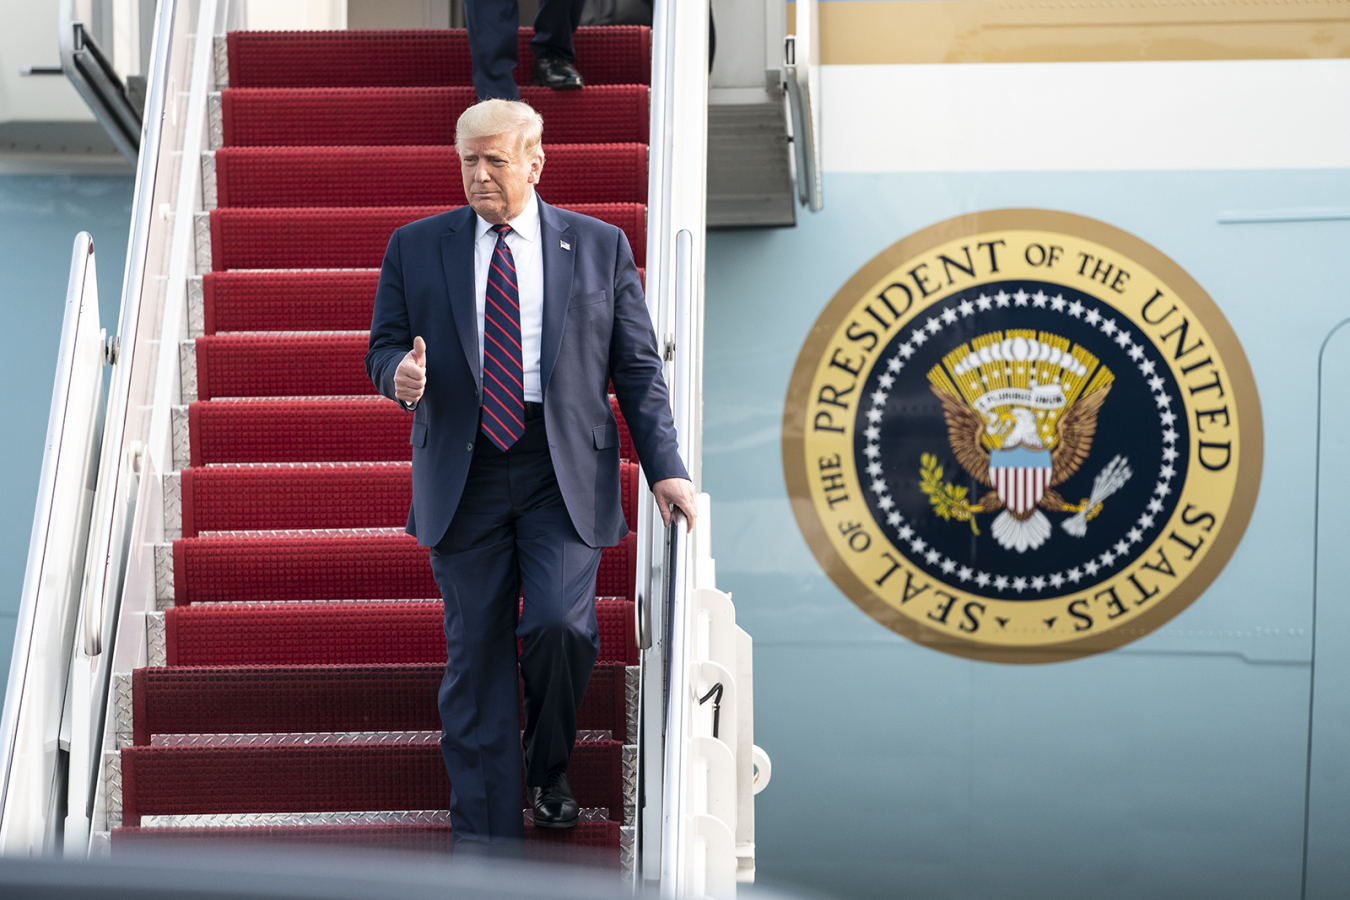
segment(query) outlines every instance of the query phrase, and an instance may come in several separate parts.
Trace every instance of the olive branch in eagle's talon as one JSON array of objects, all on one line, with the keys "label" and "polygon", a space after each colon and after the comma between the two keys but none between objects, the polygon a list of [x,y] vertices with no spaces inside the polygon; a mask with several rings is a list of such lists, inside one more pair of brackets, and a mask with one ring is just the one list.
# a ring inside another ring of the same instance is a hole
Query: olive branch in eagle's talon
[{"label": "olive branch in eagle's talon", "polygon": [[970,504],[966,498],[968,493],[967,488],[942,481],[943,467],[938,464],[936,455],[925,453],[921,455],[921,476],[920,489],[927,496],[936,514],[944,520],[969,521],[972,533],[978,536],[980,532],[976,523],[975,514],[985,510],[982,504]]}]

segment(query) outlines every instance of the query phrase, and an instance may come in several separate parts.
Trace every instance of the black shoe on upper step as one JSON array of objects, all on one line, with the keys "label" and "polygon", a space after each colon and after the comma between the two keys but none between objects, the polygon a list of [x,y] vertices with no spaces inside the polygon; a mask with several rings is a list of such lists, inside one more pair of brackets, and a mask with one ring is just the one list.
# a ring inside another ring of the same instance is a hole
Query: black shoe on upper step
[{"label": "black shoe on upper step", "polygon": [[555,55],[540,55],[535,58],[533,66],[532,84],[536,86],[545,86],[555,90],[575,90],[584,87],[584,81],[572,62],[564,57]]},{"label": "black shoe on upper step", "polygon": [[549,775],[548,783],[541,787],[526,786],[526,797],[533,810],[533,820],[536,827],[550,829],[559,829],[572,828],[577,824],[580,808],[574,796],[565,770],[556,770]]}]

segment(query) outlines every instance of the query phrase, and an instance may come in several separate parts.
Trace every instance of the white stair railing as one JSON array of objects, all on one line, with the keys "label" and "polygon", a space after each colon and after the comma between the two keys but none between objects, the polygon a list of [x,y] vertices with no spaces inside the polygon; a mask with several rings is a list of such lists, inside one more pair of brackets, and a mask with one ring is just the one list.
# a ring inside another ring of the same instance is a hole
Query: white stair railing
[{"label": "white stair railing", "polygon": [[100,324],[92,237],[83,231],[75,238],[38,495],[3,715],[0,719],[0,854],[37,855],[52,850],[60,831],[57,800],[65,787],[70,736],[68,710],[69,671],[76,632],[104,414],[102,369],[116,351]]},{"label": "white stair railing", "polygon": [[[666,530],[649,494],[644,491],[639,510],[638,646],[642,649],[640,781],[641,787],[637,869],[643,882],[659,882],[662,896],[671,898],[734,897],[737,882],[754,880],[754,792],[768,782],[768,759],[753,743],[752,657],[750,637],[737,627],[730,597],[716,590],[710,546],[711,505],[706,495],[700,495],[700,514],[693,532],[687,535],[681,516]],[[706,210],[708,43],[708,0],[657,0],[654,11],[647,267],[647,296],[657,334],[664,348],[676,427],[687,468],[696,485],[700,484],[704,257]]]}]

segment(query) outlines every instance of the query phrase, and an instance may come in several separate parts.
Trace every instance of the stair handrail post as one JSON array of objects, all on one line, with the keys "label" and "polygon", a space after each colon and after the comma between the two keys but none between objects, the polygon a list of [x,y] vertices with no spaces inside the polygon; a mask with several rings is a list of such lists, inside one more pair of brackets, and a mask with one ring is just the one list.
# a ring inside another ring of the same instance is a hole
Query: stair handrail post
[{"label": "stair handrail post", "polygon": [[[0,854],[40,854],[51,849],[56,832],[55,803],[41,791],[58,786],[63,777],[57,756],[63,739],[62,715],[75,636],[83,566],[104,415],[102,371],[110,346],[100,325],[93,240],[87,232],[79,232],[74,241],[54,383],[34,516],[3,713],[0,717]],[[22,757],[26,777],[19,782],[12,778],[17,760]]]},{"label": "stair handrail post", "polygon": [[[706,211],[708,46],[709,0],[655,0],[653,11],[646,288],[648,306],[663,354],[682,457],[696,488],[701,479],[701,377],[703,278]],[[650,618],[642,617],[640,694],[639,799],[635,869],[640,881],[666,880],[665,854],[667,822],[678,832],[684,828],[683,818],[669,819],[664,808],[669,770],[666,759],[669,691],[665,675],[671,662],[669,591],[678,574],[672,571],[667,531],[649,492],[644,491],[639,502],[638,583],[639,613],[650,607]],[[686,297],[683,317],[678,309],[677,294]],[[682,533],[675,548],[687,545],[689,536]],[[687,577],[679,583],[686,594],[692,583]]]}]

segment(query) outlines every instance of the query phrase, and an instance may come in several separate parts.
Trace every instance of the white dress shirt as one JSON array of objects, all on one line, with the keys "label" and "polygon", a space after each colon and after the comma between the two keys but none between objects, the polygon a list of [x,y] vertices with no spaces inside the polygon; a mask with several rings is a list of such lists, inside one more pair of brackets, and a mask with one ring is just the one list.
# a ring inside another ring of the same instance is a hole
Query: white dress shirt
[{"label": "white dress shirt", "polygon": [[[540,358],[544,288],[543,259],[537,196],[533,193],[520,216],[509,222],[511,230],[505,240],[512,254],[515,267],[515,281],[519,294],[523,375],[523,399],[532,402],[543,402],[540,380]],[[492,231],[492,224],[476,215],[475,268],[474,282],[477,317],[480,377],[483,370],[483,356],[487,278],[497,242],[497,233]]]}]

